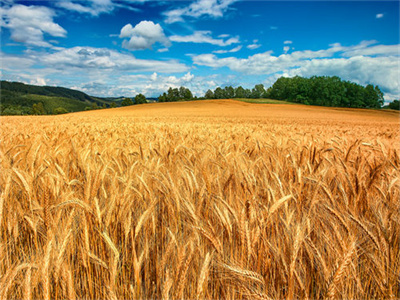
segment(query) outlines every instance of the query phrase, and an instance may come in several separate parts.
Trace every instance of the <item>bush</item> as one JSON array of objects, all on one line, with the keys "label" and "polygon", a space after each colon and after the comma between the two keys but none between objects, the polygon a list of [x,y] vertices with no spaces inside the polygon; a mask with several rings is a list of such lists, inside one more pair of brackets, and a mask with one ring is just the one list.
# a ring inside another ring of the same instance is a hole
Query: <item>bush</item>
[{"label": "bush", "polygon": [[69,111],[62,107],[58,107],[54,109],[53,112],[55,114],[64,114],[69,112]]}]

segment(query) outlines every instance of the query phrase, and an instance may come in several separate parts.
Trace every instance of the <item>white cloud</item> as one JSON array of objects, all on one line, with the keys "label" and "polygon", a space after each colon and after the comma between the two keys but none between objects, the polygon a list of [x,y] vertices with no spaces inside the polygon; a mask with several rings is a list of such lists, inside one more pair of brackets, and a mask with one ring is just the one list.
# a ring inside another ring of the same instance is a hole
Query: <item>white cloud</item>
[{"label": "white cloud", "polygon": [[44,33],[56,37],[66,37],[67,31],[52,20],[55,15],[54,11],[46,7],[40,6],[36,6],[14,5],[15,6],[0,8],[1,19],[0,24],[1,26],[9,29],[11,33],[11,39],[16,42],[24,43],[28,45],[43,47],[51,47],[52,45],[44,40]]},{"label": "white cloud", "polygon": [[155,43],[160,43],[166,47],[170,47],[170,42],[167,37],[166,37],[162,28],[159,24],[155,24],[151,21],[142,21],[134,27],[130,24],[125,25],[121,30],[119,37],[122,38],[129,38],[129,40],[124,40],[122,44],[124,48],[131,50],[138,50],[151,49]]},{"label": "white cloud", "polygon": [[256,38],[254,41],[253,39],[253,44],[248,45],[247,48],[251,50],[257,49],[258,48],[262,46],[259,44],[258,45],[258,41]]},{"label": "white cloud", "polygon": [[378,13],[377,15],[376,13],[376,18],[379,19],[384,17],[384,14],[382,13]]},{"label": "white cloud", "polygon": [[198,43],[208,43],[214,45],[223,46],[227,46],[232,44],[236,44],[240,42],[238,37],[232,37],[228,39],[224,40],[225,39],[213,39],[211,31],[195,31],[193,34],[185,36],[174,35],[169,37],[170,40],[174,42]]},{"label": "white cloud", "polygon": [[115,8],[122,8],[127,9],[133,11],[141,11],[136,7],[135,7],[130,4],[141,4],[149,0],[56,0],[56,5],[67,10],[83,14],[88,14],[94,17],[96,17],[102,14],[109,14],[113,12]]},{"label": "white cloud", "polygon": [[155,71],[150,77],[151,81],[156,81],[158,77],[158,75]]},{"label": "white cloud", "polygon": [[182,78],[183,81],[185,82],[189,82],[193,80],[194,76],[194,75],[189,72],[185,74]]},{"label": "white cloud", "polygon": [[[204,84],[202,78],[197,78],[189,72],[180,76],[164,76],[154,73],[150,75],[134,76],[123,76],[119,78],[118,82],[115,83],[114,90],[120,90],[121,92],[114,91],[114,95],[120,95],[123,90],[129,90],[130,93],[123,93],[128,96],[133,95],[140,93],[144,94],[148,97],[156,97],[161,94],[167,91],[170,87],[174,88],[178,88],[182,86],[188,87],[194,94],[201,95],[204,93],[202,87]],[[101,89],[105,91],[105,88]]]},{"label": "white cloud", "polygon": [[167,23],[182,22],[184,21],[183,17],[191,17],[196,18],[204,16],[208,16],[214,18],[221,18],[227,11],[232,3],[236,2],[238,0],[198,0],[188,5],[190,6],[180,8],[165,12],[166,19],[165,22]]},{"label": "white cloud", "polygon": [[251,44],[247,46],[248,49],[253,50],[258,48],[262,45],[256,44]]},{"label": "white cloud", "polygon": [[290,44],[294,43],[290,40],[288,40],[284,41],[285,46],[286,44]]},{"label": "white cloud", "polygon": [[374,45],[376,46],[357,48],[353,48],[349,47],[348,49],[344,51],[343,56],[349,57],[354,56],[362,56],[360,55],[367,56],[378,56],[385,55],[383,56],[392,55],[400,55],[400,45]]},{"label": "white cloud", "polygon": [[45,79],[41,77],[36,77],[36,78],[30,81],[30,84],[34,85],[45,86],[47,84]]},{"label": "white cloud", "polygon": [[65,49],[55,50],[47,52],[41,51],[27,51],[23,56],[19,55],[13,55],[0,52],[2,59],[2,69],[8,78],[14,78],[19,81],[29,82],[39,77],[44,79],[48,82],[54,82],[60,85],[69,86],[80,84],[95,80],[98,82],[111,82],[120,77],[139,73],[180,73],[189,71],[189,67],[175,60],[153,60],[137,59],[133,55],[121,53],[113,50],[89,47],[74,47]]},{"label": "white cloud", "polygon": [[127,75],[119,76],[116,81],[98,80],[88,83],[75,85],[76,89],[81,90],[91,95],[106,96],[123,96],[132,97],[139,93],[141,93],[149,97],[156,97],[167,91],[170,88],[179,88],[180,86],[184,86],[190,89],[195,96],[203,96],[207,89],[214,88],[218,85],[214,80],[210,79],[214,76],[201,77],[203,76],[196,76],[188,72],[178,76],[168,75],[161,75],[157,73],[154,73],[150,75]]},{"label": "white cloud", "polygon": [[110,0],[84,0],[86,1],[78,0],[62,0],[57,2],[58,6],[68,10],[73,11],[80,13],[84,13],[89,14],[93,16],[97,16],[103,13],[109,13],[113,11],[115,4]]},{"label": "white cloud", "polygon": [[221,34],[217,37],[222,38],[226,38],[230,36],[229,34]]},{"label": "white cloud", "polygon": [[240,51],[242,48],[242,46],[240,45],[230,50],[217,50],[212,52],[215,53],[220,54],[229,53],[234,53]]},{"label": "white cloud", "polygon": [[[212,54],[204,54],[192,57],[194,64],[216,68],[227,67],[234,71],[250,75],[264,74],[269,77],[277,75],[296,76],[294,75],[306,76],[319,75],[338,76],[344,79],[356,82],[363,85],[370,84],[379,85],[383,91],[389,95],[395,95],[400,96],[399,75],[398,63],[400,45],[371,45],[376,41],[364,41],[358,45],[346,47],[336,44],[332,44],[330,48],[316,51],[307,50],[301,51],[295,51],[289,54],[286,53],[278,56],[272,55],[271,51],[257,54],[244,58],[231,57],[219,58]],[[284,51],[288,51],[287,47]]]},{"label": "white cloud", "polygon": [[165,61],[157,60],[152,60],[136,59],[133,55],[121,53],[113,50],[89,47],[73,47],[37,57],[44,65],[57,69],[69,69],[73,68],[86,69],[89,71],[91,69],[98,71],[104,69],[108,69],[116,72],[120,71],[141,72],[155,72],[168,73],[183,72],[189,69],[187,66],[174,60]]},{"label": "white cloud", "polygon": [[284,46],[283,49],[284,53],[286,54],[290,49],[290,47],[288,46]]},{"label": "white cloud", "polygon": [[[133,96],[140,92],[150,97],[158,94],[167,90],[169,86],[178,87],[182,85],[191,87],[199,93],[205,83],[189,72],[189,67],[175,60],[151,60],[137,59],[132,55],[109,49],[86,47],[75,47],[64,49],[48,51],[28,51],[22,56],[0,52],[3,61],[2,74],[3,79],[20,81],[28,83],[58,85],[75,88],[96,96]],[[175,76],[170,74],[179,74]]]}]

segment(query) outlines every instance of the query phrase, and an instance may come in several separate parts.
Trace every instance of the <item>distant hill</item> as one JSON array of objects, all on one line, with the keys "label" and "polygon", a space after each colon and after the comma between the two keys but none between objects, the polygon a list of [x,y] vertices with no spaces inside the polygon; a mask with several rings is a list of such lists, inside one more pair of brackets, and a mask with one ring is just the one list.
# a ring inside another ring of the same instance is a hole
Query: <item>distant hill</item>
[{"label": "distant hill", "polygon": [[15,115],[38,114],[47,114],[73,112],[104,106],[108,107],[111,103],[111,99],[102,98],[90,96],[80,91],[75,90],[62,87],[44,86],[37,86],[16,82],[0,81],[0,113],[3,115]]}]

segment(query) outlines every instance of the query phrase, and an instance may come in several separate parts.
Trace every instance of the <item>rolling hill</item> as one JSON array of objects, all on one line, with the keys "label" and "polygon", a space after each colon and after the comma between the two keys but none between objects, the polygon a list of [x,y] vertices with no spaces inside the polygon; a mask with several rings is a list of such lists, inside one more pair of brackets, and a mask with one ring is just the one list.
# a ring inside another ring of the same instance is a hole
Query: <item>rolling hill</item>
[{"label": "rolling hill", "polygon": [[58,111],[61,112],[73,112],[82,111],[88,108],[104,105],[109,106],[109,105],[113,99],[108,99],[90,96],[80,91],[75,90],[62,87],[44,86],[38,86],[15,82],[1,81],[1,90],[0,88],[1,103],[0,107],[2,115],[22,115],[31,114],[34,105],[38,105],[40,102],[45,112],[42,114],[52,114]]}]

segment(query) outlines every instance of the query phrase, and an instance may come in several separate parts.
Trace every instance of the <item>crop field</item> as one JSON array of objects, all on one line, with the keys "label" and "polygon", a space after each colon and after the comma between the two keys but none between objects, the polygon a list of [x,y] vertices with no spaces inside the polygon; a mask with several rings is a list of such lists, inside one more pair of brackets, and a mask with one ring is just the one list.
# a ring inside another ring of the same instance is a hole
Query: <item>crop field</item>
[{"label": "crop field", "polygon": [[400,167],[399,114],[392,111],[329,108],[294,105],[254,104],[228,100],[216,100],[141,105],[121,108],[91,111],[55,116],[0,117],[0,299],[291,299],[295,298],[382,299],[400,298]]}]

